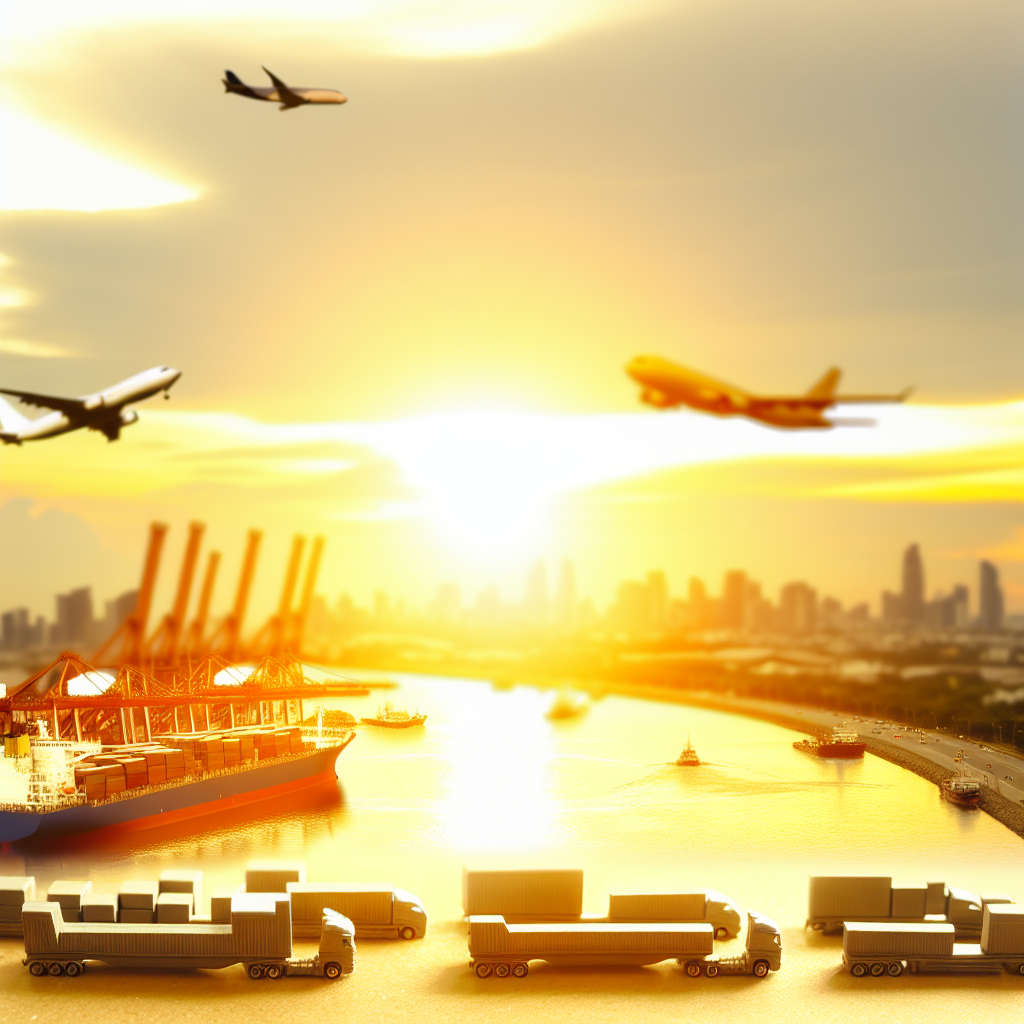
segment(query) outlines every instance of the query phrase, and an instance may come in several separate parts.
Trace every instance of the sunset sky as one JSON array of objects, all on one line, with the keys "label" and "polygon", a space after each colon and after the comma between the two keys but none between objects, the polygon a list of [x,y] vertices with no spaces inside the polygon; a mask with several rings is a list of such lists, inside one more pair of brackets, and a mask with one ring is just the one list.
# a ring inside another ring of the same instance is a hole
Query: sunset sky
[{"label": "sunset sky", "polygon": [[[976,591],[978,558],[999,564],[1012,610],[1024,612],[1024,8],[1018,2],[867,0],[562,0],[294,0],[3,3],[0,330],[1,386],[71,395],[88,393],[154,364],[183,370],[170,402],[150,400],[116,445],[86,432],[0,452],[0,603],[53,616],[53,592],[91,583],[100,601],[136,584],[149,520],[171,523],[159,601],[168,602],[189,519],[202,519],[226,561],[214,605],[227,607],[248,527],[267,530],[253,617],[275,601],[292,532],[328,536],[320,590],[367,600],[377,587],[422,604],[445,579],[459,583],[468,599],[491,582],[517,600],[533,558],[575,559],[582,591],[605,603],[621,579],[663,567],[678,594],[696,574],[717,590],[725,570],[744,567],[770,590],[800,578],[845,601],[871,600],[896,585],[902,548],[921,543],[930,593],[964,581]],[[907,407],[879,407],[877,425],[798,435],[692,414],[644,409],[622,367],[637,353],[656,353],[757,392],[802,392],[834,364],[851,392],[916,390]],[[289,111],[223,94],[223,69],[264,85],[263,64],[291,84],[342,89],[346,106]]]}]

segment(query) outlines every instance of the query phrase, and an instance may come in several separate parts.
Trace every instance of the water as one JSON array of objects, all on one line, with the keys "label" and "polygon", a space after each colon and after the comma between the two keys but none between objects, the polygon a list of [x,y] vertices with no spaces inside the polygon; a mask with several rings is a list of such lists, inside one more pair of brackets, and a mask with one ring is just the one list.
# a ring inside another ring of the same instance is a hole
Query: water
[{"label": "water", "polygon": [[[802,931],[809,873],[892,874],[895,885],[940,880],[976,891],[1006,891],[1024,901],[1023,844],[1002,825],[981,812],[964,811],[940,800],[935,786],[883,760],[825,762],[792,749],[797,734],[774,725],[713,711],[613,697],[595,701],[580,718],[555,723],[543,717],[556,694],[525,688],[497,690],[488,683],[391,675],[403,685],[388,695],[396,704],[428,713],[427,728],[401,731],[364,728],[338,761],[339,784],[271,806],[270,814],[254,822],[246,813],[206,820],[197,835],[171,830],[34,851],[20,849],[0,854],[0,874],[34,873],[43,888],[55,877],[89,877],[99,891],[129,877],[154,877],[163,866],[203,869],[209,887],[241,882],[245,861],[260,856],[304,859],[310,880],[346,879],[397,884],[422,896],[432,927],[423,943],[361,942],[357,974],[345,982],[347,1013],[372,1019],[387,999],[400,998],[441,1020],[459,999],[461,1016],[496,1012],[558,1018],[562,994],[571,989],[598,1016],[621,998],[651,1000],[644,1013],[672,1020],[681,992],[694,1007],[708,999],[742,1018],[768,1012],[768,992],[787,1000],[789,1015],[836,1010],[835,999],[850,998],[864,1020],[893,1010],[938,1021],[962,998],[961,1016],[971,1021],[982,1006],[998,1014],[1024,991],[1019,979],[1008,977],[890,979],[857,983],[839,972],[839,943]],[[525,982],[480,982],[468,973],[461,913],[461,870],[463,866],[579,866],[585,870],[585,910],[604,913],[609,890],[711,887],[775,918],[783,929],[784,969],[752,989],[744,979],[682,983],[669,966],[626,972],[582,972],[538,966]],[[1,979],[24,986],[15,943],[2,940]],[[211,973],[201,986],[253,998],[244,980]],[[380,696],[326,702],[359,716],[375,712]],[[686,769],[672,765],[689,735],[705,766]],[[134,983],[157,999],[166,976],[152,972]],[[300,1001],[326,998],[315,985],[288,979]],[[160,1017],[156,1003],[139,1013]],[[402,971],[415,962],[415,983]]]}]

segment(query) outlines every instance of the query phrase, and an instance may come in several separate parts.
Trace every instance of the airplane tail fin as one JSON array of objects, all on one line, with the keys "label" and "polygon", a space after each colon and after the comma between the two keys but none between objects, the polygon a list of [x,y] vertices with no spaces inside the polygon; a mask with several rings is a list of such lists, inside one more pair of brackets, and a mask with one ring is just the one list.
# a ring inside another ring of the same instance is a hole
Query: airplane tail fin
[{"label": "airplane tail fin", "polygon": [[841,369],[833,367],[827,371],[823,377],[809,390],[806,397],[813,399],[830,399],[835,395],[841,375]]},{"label": "airplane tail fin", "polygon": [[[17,436],[30,421],[24,416],[13,408],[5,399],[0,398],[0,433],[13,437]],[[13,443],[3,436],[4,443]]]},{"label": "airplane tail fin", "polygon": [[225,70],[225,84],[243,85],[244,84],[232,70]]}]

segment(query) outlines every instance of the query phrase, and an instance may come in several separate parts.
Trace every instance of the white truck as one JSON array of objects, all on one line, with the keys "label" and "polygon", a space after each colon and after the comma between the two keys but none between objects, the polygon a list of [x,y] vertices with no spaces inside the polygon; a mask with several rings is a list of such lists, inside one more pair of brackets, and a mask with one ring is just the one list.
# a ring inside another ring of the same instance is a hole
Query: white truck
[{"label": "white truck", "polygon": [[775,923],[752,911],[748,916],[746,952],[734,958],[713,957],[714,931],[709,923],[548,922],[510,925],[499,915],[472,915],[469,920],[469,950],[471,967],[478,977],[526,977],[531,960],[540,960],[556,965],[608,966],[647,965],[675,959],[691,977],[738,973],[764,977],[781,966],[781,938]]},{"label": "white truck", "polygon": [[891,878],[884,876],[812,876],[810,880],[808,917],[804,926],[827,933],[839,933],[845,922],[946,923],[953,926],[958,941],[976,941],[981,934],[984,906],[1010,902],[1007,895],[981,896],[937,881],[914,887],[893,887]]},{"label": "white truck", "polygon": [[121,967],[151,967],[181,969],[223,968],[242,963],[249,977],[275,979],[288,975],[318,975],[333,980],[354,971],[354,930],[350,921],[328,909],[323,912],[319,953],[309,958],[293,958],[289,898],[280,894],[238,894],[232,899],[231,924],[135,924],[63,921],[60,907],[54,902],[26,902],[22,910],[25,952],[23,963],[34,976],[79,976],[90,959]]},{"label": "white truck", "polygon": [[480,871],[463,868],[463,907],[465,915],[500,915],[509,923],[551,922],[608,923],[644,922],[707,923],[711,925],[717,938],[733,938],[739,933],[742,921],[740,913],[730,898],[714,890],[696,890],[656,893],[650,892],[611,894],[607,915],[583,914],[583,872],[575,869],[507,870]]},{"label": "white truck", "polygon": [[955,927],[951,924],[927,924],[876,922],[871,923],[849,922],[843,927],[843,964],[854,977],[899,977],[905,970],[915,973],[995,973],[1002,971],[1024,976],[1024,907],[1012,904],[990,904],[985,907],[980,944],[955,942]]},{"label": "white truck", "polygon": [[293,936],[297,938],[318,936],[322,909],[327,908],[351,920],[357,938],[423,938],[427,927],[427,917],[420,900],[413,894],[393,886],[314,882],[288,882],[286,888],[291,899]]}]

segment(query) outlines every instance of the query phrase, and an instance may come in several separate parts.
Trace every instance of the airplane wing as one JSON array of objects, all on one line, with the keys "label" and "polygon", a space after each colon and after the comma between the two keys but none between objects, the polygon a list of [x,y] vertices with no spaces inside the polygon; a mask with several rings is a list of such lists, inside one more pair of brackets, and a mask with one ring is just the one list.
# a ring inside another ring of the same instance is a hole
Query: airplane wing
[{"label": "airplane wing", "polygon": [[18,398],[21,402],[38,407],[56,410],[69,415],[81,414],[85,409],[84,399],[58,397],[29,392],[6,389],[0,389],[0,393],[7,394]]},{"label": "airplane wing", "polygon": [[265,67],[263,69],[270,78],[278,93],[278,96],[283,108],[292,108],[303,104],[307,101],[295,93],[284,83]]},{"label": "airplane wing", "polygon": [[757,396],[750,402],[753,407],[761,405],[770,406],[784,406],[794,408],[808,408],[822,410],[838,404],[868,404],[903,403],[913,391],[911,387],[898,394],[892,395],[836,395],[821,397],[807,395],[797,396]]},{"label": "airplane wing", "polygon": [[88,424],[88,428],[104,434],[109,441],[115,441],[119,439],[122,424],[119,416],[98,421]]}]

